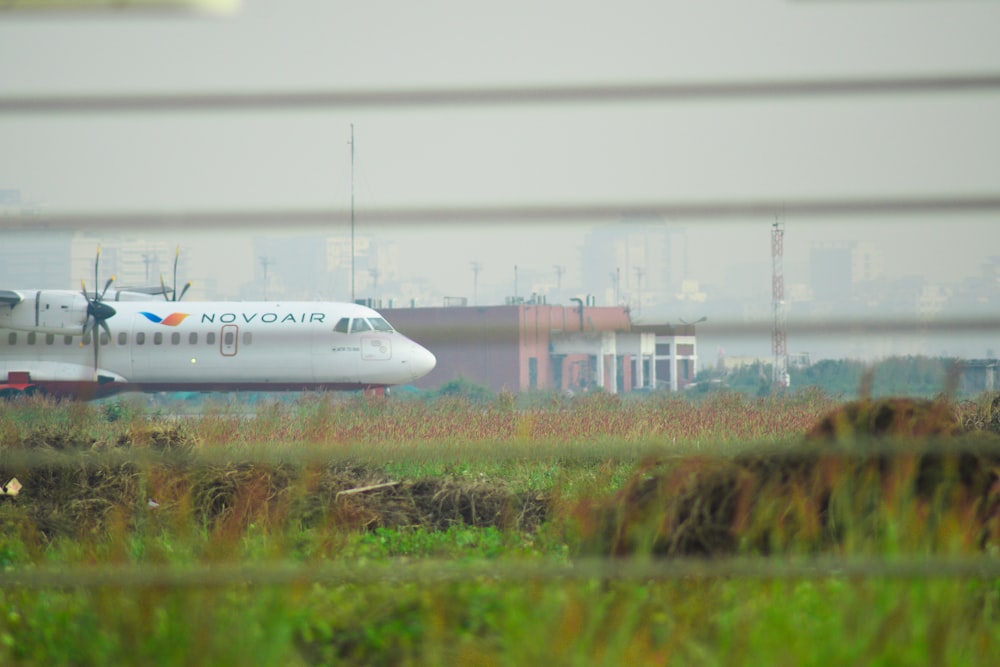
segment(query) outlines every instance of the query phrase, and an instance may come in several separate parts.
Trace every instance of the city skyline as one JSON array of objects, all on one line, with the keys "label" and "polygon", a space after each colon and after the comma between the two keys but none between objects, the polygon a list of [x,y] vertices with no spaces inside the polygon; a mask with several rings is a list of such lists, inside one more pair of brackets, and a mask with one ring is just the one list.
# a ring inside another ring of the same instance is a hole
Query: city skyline
[{"label": "city skyline", "polygon": [[[1000,257],[994,257],[970,273],[945,282],[932,282],[921,276],[885,275],[882,269],[852,276],[851,248],[871,253],[880,249],[873,242],[833,241],[815,244],[806,258],[794,259],[785,253],[786,308],[790,331],[789,352],[820,358],[879,358],[884,356],[921,354],[982,358],[998,346],[981,332],[939,332],[936,337],[919,330],[921,322],[947,328],[950,319],[991,318],[1000,297]],[[223,284],[212,270],[216,254],[209,248],[181,245],[178,283],[195,282],[187,299],[269,299],[346,300],[350,268],[343,252],[331,254],[331,248],[344,248],[347,238],[293,233],[282,238],[254,236],[232,266],[243,266]],[[379,244],[364,236],[358,239],[357,297],[384,307],[434,307],[459,302],[480,306],[511,304],[516,280],[521,280],[520,301],[572,305],[572,297],[593,298],[594,305],[615,305],[613,275],[602,293],[584,290],[565,264],[524,265],[495,268],[509,270],[506,279],[495,283],[484,280],[486,269],[455,257],[450,260],[466,278],[458,284],[444,285],[405,272],[397,259],[383,272],[373,257],[400,257],[400,245],[395,241]],[[679,323],[708,318],[698,331],[706,350],[722,349],[733,355],[766,358],[769,344],[767,328],[773,314],[770,298],[770,268],[755,259],[747,264],[755,278],[745,281],[746,295],[735,295],[715,284],[699,281],[697,273],[678,273],[670,283],[657,282],[657,270],[640,266],[646,287],[622,281],[617,304],[629,307],[634,321]],[[161,272],[170,286],[174,247],[168,243],[114,235],[69,234],[65,236],[72,272],[93,283],[93,260],[97,242],[102,243],[101,283],[116,272],[119,285],[157,284]],[[21,255],[22,264],[6,263],[0,273],[8,286],[23,286],[13,276],[47,247],[36,239],[34,245],[7,246]],[[900,329],[889,335],[863,334],[865,320],[883,324],[888,320],[914,323],[914,336]],[[819,254],[833,249],[841,264],[817,276],[800,270]],[[816,334],[816,323],[835,323],[839,320],[855,323],[852,336],[826,337]],[[41,282],[30,286],[72,287],[78,277],[66,274],[62,282],[41,283],[52,258],[35,273]],[[662,234],[687,247],[684,229]],[[648,241],[650,232],[636,228],[634,240]],[[715,355],[705,354],[701,363],[712,364]],[[593,236],[598,242],[604,237],[600,228]],[[581,262],[586,253],[576,250]]]}]

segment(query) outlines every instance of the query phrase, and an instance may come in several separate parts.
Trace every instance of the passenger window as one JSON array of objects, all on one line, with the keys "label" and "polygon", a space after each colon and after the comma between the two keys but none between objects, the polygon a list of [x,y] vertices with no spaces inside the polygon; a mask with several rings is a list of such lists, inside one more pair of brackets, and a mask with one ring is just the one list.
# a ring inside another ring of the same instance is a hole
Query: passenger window
[{"label": "passenger window", "polygon": [[337,323],[334,328],[334,332],[345,333],[349,333],[350,327],[350,318],[341,318]]},{"label": "passenger window", "polygon": [[109,341],[109,337],[107,333],[103,332],[102,332],[99,337],[99,341],[100,345],[104,346],[108,345]]},{"label": "passenger window", "polygon": [[244,332],[243,337],[243,343],[244,345],[248,345],[252,343],[252,333],[250,332]]},{"label": "passenger window", "polygon": [[180,333],[178,332],[173,332],[171,335],[171,344],[174,345],[178,345],[180,342]]},{"label": "passenger window", "polygon": [[193,344],[191,345],[197,344],[198,340],[198,334],[195,332],[191,332],[189,335],[189,344]]},{"label": "passenger window", "polygon": [[69,335],[65,335],[67,336],[64,336],[64,343],[65,345],[69,345],[73,343],[73,337]]},{"label": "passenger window", "polygon": [[372,327],[365,319],[361,318],[357,318],[353,320],[352,329],[352,333],[354,333],[366,331],[370,331]]},{"label": "passenger window", "polygon": [[35,332],[30,332],[27,337],[27,342],[29,345],[33,345],[36,343],[37,337]]},{"label": "passenger window", "polygon": [[51,345],[54,343],[55,337],[53,334],[47,334],[46,337],[45,341],[46,345]]},{"label": "passenger window", "polygon": [[122,345],[123,346],[127,344],[127,333],[123,332],[119,332],[118,337],[118,345]]},{"label": "passenger window", "polygon": [[392,328],[387,321],[382,318],[370,318],[369,321],[375,330],[381,332],[392,332],[394,328]]},{"label": "passenger window", "polygon": [[15,332],[11,332],[8,336],[8,344],[11,345],[15,345],[17,342],[17,333]]},{"label": "passenger window", "polygon": [[215,343],[215,334],[214,332],[210,332],[206,334],[206,344],[211,345]]},{"label": "passenger window", "polygon": [[145,341],[145,333],[143,332],[139,332],[136,334],[135,341],[136,345],[144,345]]},{"label": "passenger window", "polygon": [[153,341],[154,345],[161,345],[163,341],[163,336],[162,332],[158,332],[154,333]]}]

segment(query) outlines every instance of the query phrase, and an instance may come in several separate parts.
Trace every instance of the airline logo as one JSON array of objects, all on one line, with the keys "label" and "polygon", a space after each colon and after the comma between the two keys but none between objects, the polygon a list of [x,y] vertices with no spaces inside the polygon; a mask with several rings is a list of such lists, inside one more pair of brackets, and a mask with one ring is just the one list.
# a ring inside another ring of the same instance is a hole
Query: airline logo
[{"label": "airline logo", "polygon": [[177,326],[190,315],[186,313],[172,313],[164,318],[162,318],[152,312],[141,311],[140,314],[147,318],[151,322],[168,326]]}]

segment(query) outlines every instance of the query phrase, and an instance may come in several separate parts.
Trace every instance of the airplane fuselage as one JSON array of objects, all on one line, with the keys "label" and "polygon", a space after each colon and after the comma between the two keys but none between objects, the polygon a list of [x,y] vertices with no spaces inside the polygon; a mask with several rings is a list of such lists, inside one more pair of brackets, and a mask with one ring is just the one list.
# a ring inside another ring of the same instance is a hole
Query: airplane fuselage
[{"label": "airplane fuselage", "polygon": [[[377,388],[410,383],[435,367],[434,355],[392,328],[375,310],[356,304],[313,302],[175,302],[150,300],[109,302],[115,313],[105,320],[110,336],[98,327],[85,335],[86,299],[78,293],[51,290],[7,292],[24,298],[15,305],[0,305],[0,390],[9,393],[36,388],[57,396],[99,397],[124,391],[200,391],[329,389],[335,390]],[[92,337],[97,336],[96,366]]]}]

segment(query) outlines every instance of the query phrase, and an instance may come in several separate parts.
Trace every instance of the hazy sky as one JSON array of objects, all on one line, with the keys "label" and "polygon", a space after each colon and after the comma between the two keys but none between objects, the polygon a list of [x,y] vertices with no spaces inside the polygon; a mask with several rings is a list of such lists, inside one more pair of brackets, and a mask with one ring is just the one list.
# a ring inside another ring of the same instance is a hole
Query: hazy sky
[{"label": "hazy sky", "polygon": [[[360,221],[366,207],[666,201],[1000,193],[1000,92],[765,99],[414,108],[409,106],[312,110],[50,114],[0,114],[0,188],[14,188],[51,211],[199,211],[215,209],[347,208],[350,196],[349,125],[356,131],[355,192]],[[336,2],[328,0],[246,1],[235,15],[216,17],[123,11],[65,15],[0,11],[0,95],[94,93],[388,90],[451,87],[635,83],[985,73],[1000,73],[1000,2],[707,0],[503,2]],[[795,283],[813,241],[871,239],[881,246],[886,271],[941,280],[978,268],[986,257],[1000,253],[1000,215],[939,214],[913,220],[845,217],[786,221],[786,281]],[[405,244],[400,270],[443,283],[471,283],[470,260],[482,261],[481,286],[518,266],[566,264],[581,272],[577,252],[585,226],[565,223],[532,230],[550,243],[530,248],[519,229],[458,225],[436,228],[405,226],[378,231]],[[692,276],[704,282],[724,282],[729,266],[749,262],[769,285],[769,219],[674,221],[688,226]],[[235,247],[246,253],[248,236],[233,233]],[[207,232],[176,241],[208,244]]]}]

